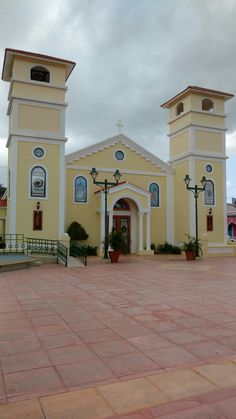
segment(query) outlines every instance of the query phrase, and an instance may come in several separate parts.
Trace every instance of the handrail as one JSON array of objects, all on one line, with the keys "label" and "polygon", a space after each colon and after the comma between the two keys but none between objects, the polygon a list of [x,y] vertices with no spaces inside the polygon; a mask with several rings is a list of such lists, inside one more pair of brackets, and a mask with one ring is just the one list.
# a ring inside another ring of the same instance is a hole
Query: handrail
[{"label": "handrail", "polygon": [[24,234],[4,234],[0,236],[0,255],[3,254],[7,254],[12,253],[17,254],[19,253],[24,254],[25,252],[25,243]]},{"label": "handrail", "polygon": [[65,246],[58,240],[43,239],[35,238],[26,238],[26,248],[27,254],[28,256],[29,252],[32,254],[50,254],[57,257],[57,263],[60,259],[65,265],[66,268],[68,264],[68,252],[66,246]]},{"label": "handrail", "polygon": [[71,242],[70,247],[70,255],[76,257],[78,257],[81,262],[86,266],[87,266],[87,250],[85,246],[83,246],[77,242]]},{"label": "handrail", "polygon": [[65,267],[69,266],[68,265],[68,249],[63,243],[59,241],[58,243],[57,254],[57,263],[59,259],[60,260],[64,263]]}]

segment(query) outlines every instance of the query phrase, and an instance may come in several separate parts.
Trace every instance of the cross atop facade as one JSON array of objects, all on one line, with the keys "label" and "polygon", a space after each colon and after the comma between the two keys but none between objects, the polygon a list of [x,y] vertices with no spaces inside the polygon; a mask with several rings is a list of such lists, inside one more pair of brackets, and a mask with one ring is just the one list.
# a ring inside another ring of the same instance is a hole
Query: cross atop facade
[{"label": "cross atop facade", "polygon": [[124,127],[124,123],[123,125],[120,119],[117,124],[116,122],[116,126],[118,127],[118,132],[120,133],[121,132],[121,128]]}]

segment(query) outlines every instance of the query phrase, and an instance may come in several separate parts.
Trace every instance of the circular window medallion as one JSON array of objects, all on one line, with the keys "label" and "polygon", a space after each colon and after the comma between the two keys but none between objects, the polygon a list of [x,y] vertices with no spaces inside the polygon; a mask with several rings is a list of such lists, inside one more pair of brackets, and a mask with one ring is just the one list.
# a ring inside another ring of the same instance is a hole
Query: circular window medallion
[{"label": "circular window medallion", "polygon": [[205,167],[206,172],[208,173],[212,173],[213,169],[212,165],[211,164],[207,164]]},{"label": "circular window medallion", "polygon": [[36,147],[34,150],[34,156],[38,158],[42,158],[44,155],[44,150],[40,147]]},{"label": "circular window medallion", "polygon": [[124,157],[124,152],[120,150],[118,150],[115,152],[115,156],[116,160],[121,161],[123,161],[125,156]]},{"label": "circular window medallion", "polygon": [[38,178],[36,178],[33,183],[35,188],[37,188],[37,189],[42,187],[44,182],[43,181],[42,179]]}]

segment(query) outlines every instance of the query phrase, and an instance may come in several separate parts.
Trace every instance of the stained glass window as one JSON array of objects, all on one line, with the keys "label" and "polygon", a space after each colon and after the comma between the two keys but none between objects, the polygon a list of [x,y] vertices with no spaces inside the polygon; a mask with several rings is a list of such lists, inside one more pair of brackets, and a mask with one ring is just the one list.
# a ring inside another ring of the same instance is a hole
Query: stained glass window
[{"label": "stained glass window", "polygon": [[211,180],[207,180],[207,181],[204,193],[204,201],[205,205],[215,205],[215,199],[214,188],[214,184]]},{"label": "stained glass window", "polygon": [[31,197],[46,197],[46,172],[44,168],[39,166],[35,166],[31,171]]},{"label": "stained glass window", "polygon": [[120,199],[115,203],[114,208],[114,210],[130,210],[130,209],[129,205],[125,199]]},{"label": "stained glass window", "polygon": [[151,207],[159,207],[159,188],[158,184],[155,183],[151,183],[149,186],[149,191],[151,194]]},{"label": "stained glass window", "polygon": [[87,202],[87,181],[84,177],[80,176],[78,176],[77,178],[76,176],[74,187],[74,201],[77,202]]}]

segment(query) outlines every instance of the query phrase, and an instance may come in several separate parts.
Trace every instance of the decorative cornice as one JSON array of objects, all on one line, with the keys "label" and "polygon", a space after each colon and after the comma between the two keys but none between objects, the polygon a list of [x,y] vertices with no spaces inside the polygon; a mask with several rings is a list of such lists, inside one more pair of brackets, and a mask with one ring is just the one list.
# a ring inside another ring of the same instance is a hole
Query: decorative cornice
[{"label": "decorative cornice", "polygon": [[58,144],[62,142],[66,143],[68,140],[69,139],[65,137],[63,138],[59,137],[55,137],[55,136],[51,138],[49,137],[44,137],[41,135],[34,135],[34,137],[31,136],[33,135],[22,134],[18,134],[10,133],[7,140],[6,147],[8,148],[10,144],[12,139],[14,138],[20,141],[21,141],[22,138],[23,141],[36,142],[40,142],[44,143],[47,142],[51,144],[52,143],[58,143]]},{"label": "decorative cornice", "polygon": [[223,133],[225,132],[229,129],[225,128],[208,127],[204,126],[206,125],[194,124],[191,123],[179,129],[170,134],[167,134],[167,135],[169,138],[174,136],[187,129],[191,127],[202,129],[206,130],[204,131],[219,132]]},{"label": "decorative cornice", "polygon": [[191,113],[194,113],[201,114],[209,116],[209,115],[214,116],[220,117],[222,118],[226,118],[227,115],[224,113],[225,114],[220,113],[212,112],[201,110],[190,109],[189,111],[183,112],[179,115],[175,117],[167,123],[169,124],[169,125],[178,120]]},{"label": "decorative cornice", "polygon": [[82,157],[86,157],[90,155],[95,154],[118,143],[121,143],[130,149],[134,151],[139,155],[156,166],[159,167],[168,173],[171,170],[169,165],[145,149],[123,134],[119,134],[115,136],[78,151],[70,154],[66,156],[66,163],[69,163],[82,158]]},{"label": "decorative cornice", "polygon": [[221,155],[220,153],[218,154],[213,155],[213,154],[209,152],[208,154],[207,152],[201,153],[200,152],[196,153],[191,152],[189,153],[179,155],[175,158],[168,161],[171,165],[176,162],[178,162],[186,160],[191,157],[199,158],[202,160],[210,160],[208,159],[215,160],[224,160],[228,159],[228,156],[226,156],[223,154]]},{"label": "decorative cornice", "polygon": [[[167,176],[167,172],[162,170],[161,172],[155,171],[157,172],[153,172],[138,170],[132,170],[124,168],[123,170],[122,168],[122,174],[130,174],[139,175],[161,177],[165,177]],[[72,164],[66,164],[66,169],[82,170],[87,171],[91,171],[91,166],[87,166]],[[114,173],[114,168],[97,167],[95,168],[99,171],[97,172],[103,172]],[[168,174],[173,174],[172,170],[173,169],[169,168]]]},{"label": "decorative cornice", "polygon": [[57,107],[62,107],[66,108],[68,105],[68,103],[64,102],[65,103],[61,102],[45,101],[46,100],[28,98],[24,97],[12,96],[9,98],[9,102],[7,110],[7,115],[11,114],[10,113],[13,101],[14,100],[21,102],[27,102],[31,104],[33,106],[37,106],[44,105],[50,107],[52,106]]},{"label": "decorative cornice", "polygon": [[40,88],[45,88],[43,87],[57,89],[67,91],[68,89],[68,87],[66,86],[58,85],[54,84],[54,85],[47,83],[49,84],[42,84],[42,82],[40,82],[33,80],[26,80],[14,78],[12,78],[10,82],[10,91],[12,90],[12,86],[14,82],[25,84],[40,86]]}]

